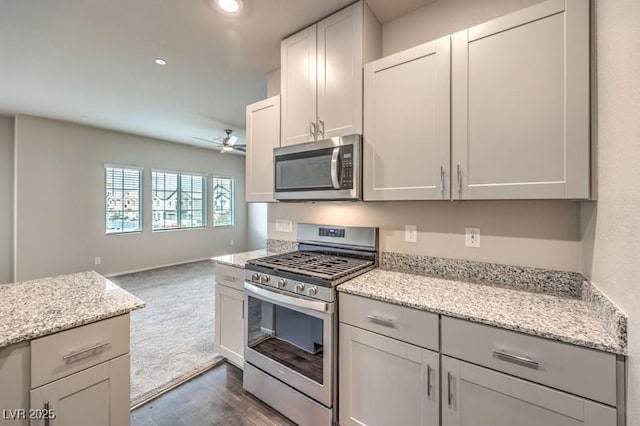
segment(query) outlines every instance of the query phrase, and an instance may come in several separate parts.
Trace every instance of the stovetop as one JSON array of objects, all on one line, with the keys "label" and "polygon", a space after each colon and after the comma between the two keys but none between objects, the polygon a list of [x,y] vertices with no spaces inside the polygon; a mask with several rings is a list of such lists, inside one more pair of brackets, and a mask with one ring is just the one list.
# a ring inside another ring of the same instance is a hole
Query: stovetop
[{"label": "stovetop", "polygon": [[320,279],[334,285],[351,278],[364,269],[369,269],[376,263],[372,260],[353,257],[313,252],[297,251],[295,252],[285,253],[251,260],[247,262],[247,269],[257,270],[265,272],[265,268],[275,275],[285,272],[299,276],[301,280],[307,277]]}]

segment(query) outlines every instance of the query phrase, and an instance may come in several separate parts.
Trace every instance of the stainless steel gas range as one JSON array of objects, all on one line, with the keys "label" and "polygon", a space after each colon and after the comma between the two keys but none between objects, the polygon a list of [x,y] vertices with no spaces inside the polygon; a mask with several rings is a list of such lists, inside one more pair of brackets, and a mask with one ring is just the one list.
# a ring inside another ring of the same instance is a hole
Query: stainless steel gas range
[{"label": "stainless steel gas range", "polygon": [[378,228],[329,226],[309,224],[298,224],[299,251],[250,260],[246,265],[245,287],[245,364],[243,386],[248,391],[300,425],[330,425],[336,423],[337,383],[337,349],[336,286],[377,266],[378,258]]}]

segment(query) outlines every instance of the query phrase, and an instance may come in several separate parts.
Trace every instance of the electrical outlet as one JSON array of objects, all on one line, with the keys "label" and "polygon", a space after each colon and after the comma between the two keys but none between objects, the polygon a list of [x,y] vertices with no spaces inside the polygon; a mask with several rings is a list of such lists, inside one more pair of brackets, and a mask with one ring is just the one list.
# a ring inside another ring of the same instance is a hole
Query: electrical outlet
[{"label": "electrical outlet", "polygon": [[474,228],[467,227],[465,230],[465,247],[472,247],[476,248],[480,247],[480,228]]},{"label": "electrical outlet", "polygon": [[231,240],[230,241],[230,245],[233,246],[234,246],[235,243],[233,239]]},{"label": "electrical outlet", "polygon": [[415,225],[405,225],[405,242],[417,243],[417,226]]},{"label": "electrical outlet", "polygon": [[291,220],[276,220],[276,231],[279,232],[287,232],[289,233],[293,231],[292,222]]},{"label": "electrical outlet", "polygon": [[94,264],[97,265],[101,265],[101,257],[95,257],[94,260]]}]

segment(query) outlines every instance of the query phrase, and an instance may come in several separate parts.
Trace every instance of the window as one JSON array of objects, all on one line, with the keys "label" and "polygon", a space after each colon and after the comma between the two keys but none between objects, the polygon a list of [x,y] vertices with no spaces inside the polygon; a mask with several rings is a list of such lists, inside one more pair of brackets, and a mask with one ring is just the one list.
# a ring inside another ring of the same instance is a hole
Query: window
[{"label": "window", "polygon": [[106,203],[105,222],[107,234],[118,234],[136,232],[140,232],[142,228],[141,203],[141,192],[142,170],[135,168],[105,166],[105,199]]},{"label": "window", "polygon": [[227,178],[217,178],[213,178],[213,226],[233,226],[234,222],[234,213],[233,209],[234,201],[234,183],[233,179]]},{"label": "window", "polygon": [[185,174],[166,172],[152,171],[152,230],[159,230],[197,228],[206,226],[205,176],[199,175]]}]

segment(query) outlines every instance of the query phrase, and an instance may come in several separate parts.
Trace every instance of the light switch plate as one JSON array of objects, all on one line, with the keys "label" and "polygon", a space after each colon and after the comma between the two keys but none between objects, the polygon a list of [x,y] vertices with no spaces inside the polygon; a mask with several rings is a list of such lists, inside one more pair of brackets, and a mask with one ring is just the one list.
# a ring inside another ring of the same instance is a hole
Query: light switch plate
[{"label": "light switch plate", "polygon": [[101,265],[101,257],[95,257],[94,260],[94,264],[97,265]]},{"label": "light switch plate", "polygon": [[291,220],[276,220],[276,231],[281,232],[287,232],[289,233],[293,231],[292,222]]},{"label": "light switch plate", "polygon": [[467,227],[465,230],[465,247],[472,247],[476,248],[480,247],[480,228],[474,228]]},{"label": "light switch plate", "polygon": [[417,243],[417,226],[415,225],[405,225],[405,242]]}]

